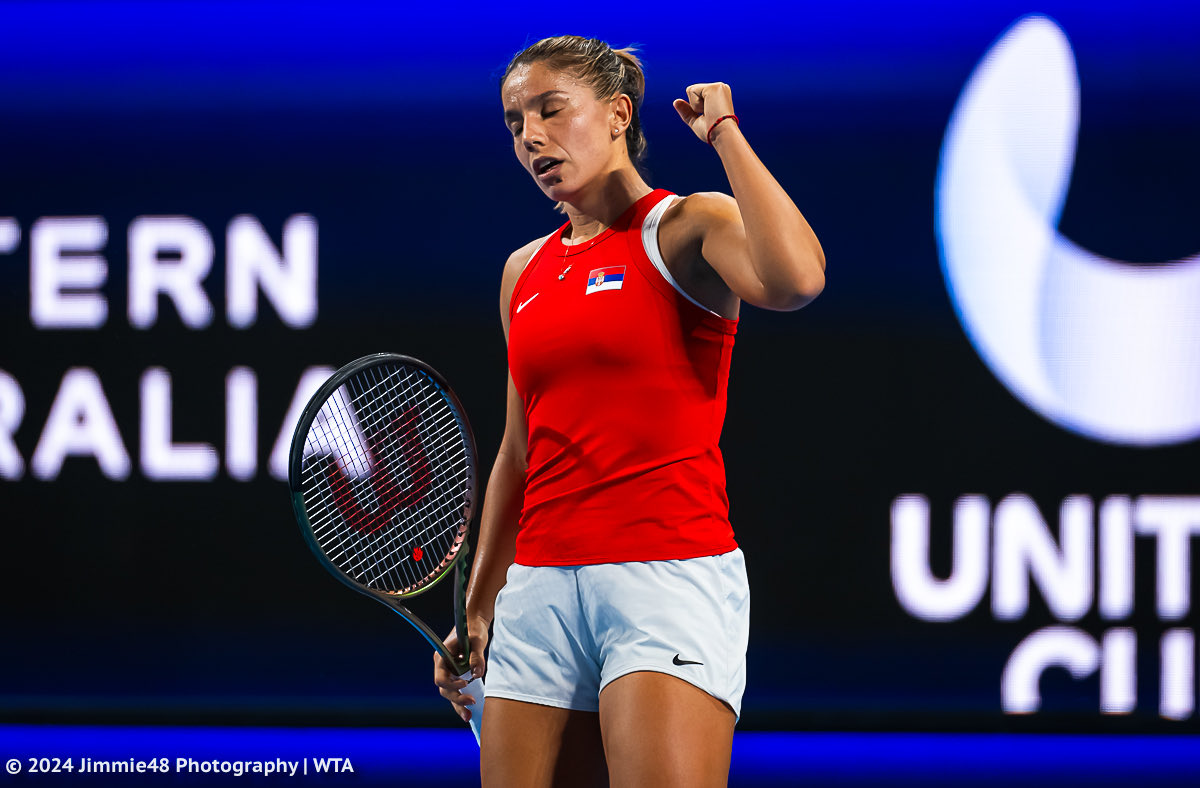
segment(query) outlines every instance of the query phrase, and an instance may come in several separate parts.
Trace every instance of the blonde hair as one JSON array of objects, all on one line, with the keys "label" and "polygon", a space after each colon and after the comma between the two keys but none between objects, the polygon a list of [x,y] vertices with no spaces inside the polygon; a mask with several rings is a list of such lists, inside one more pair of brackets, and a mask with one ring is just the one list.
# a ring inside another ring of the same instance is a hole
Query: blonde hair
[{"label": "blonde hair", "polygon": [[[641,172],[640,164],[646,157],[647,144],[641,125],[639,111],[645,92],[645,78],[641,62],[633,53],[637,50],[632,46],[616,50],[602,40],[577,36],[565,35],[543,39],[527,47],[512,58],[500,79],[501,89],[513,70],[519,66],[542,62],[556,70],[564,71],[592,87],[596,100],[605,100],[623,93],[630,98],[632,106],[631,120],[625,132],[626,149],[632,164]],[[555,206],[564,213],[563,203]]]}]

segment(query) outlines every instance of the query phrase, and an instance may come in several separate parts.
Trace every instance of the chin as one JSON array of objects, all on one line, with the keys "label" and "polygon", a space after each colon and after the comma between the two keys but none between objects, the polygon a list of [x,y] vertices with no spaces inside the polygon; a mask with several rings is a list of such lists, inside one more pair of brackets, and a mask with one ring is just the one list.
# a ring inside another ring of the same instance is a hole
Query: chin
[{"label": "chin", "polygon": [[575,192],[564,184],[562,180],[549,186],[544,186],[539,182],[539,186],[547,197],[555,201],[567,201]]}]

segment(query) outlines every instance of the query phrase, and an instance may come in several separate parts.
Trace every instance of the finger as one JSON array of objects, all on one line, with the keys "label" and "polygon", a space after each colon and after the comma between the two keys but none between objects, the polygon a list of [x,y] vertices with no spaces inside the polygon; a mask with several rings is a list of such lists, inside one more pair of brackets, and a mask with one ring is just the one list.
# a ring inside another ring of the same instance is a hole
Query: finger
[{"label": "finger", "polygon": [[721,115],[733,113],[732,94],[730,86],[727,83],[720,82],[713,83],[708,94],[710,108],[712,112],[713,117],[717,117]]},{"label": "finger", "polygon": [[465,721],[469,722],[470,716],[469,710],[464,705],[452,701],[452,707],[457,715]]},{"label": "finger", "polygon": [[674,99],[673,106],[682,120],[689,125],[696,119],[701,116],[694,112],[690,104],[685,99]]},{"label": "finger", "polygon": [[[466,705],[474,702],[473,696],[465,695],[459,689],[439,687],[439,694],[445,699],[454,704],[462,705]],[[471,698],[470,701],[464,699]]]},{"label": "finger", "polygon": [[452,707],[457,714],[465,721],[469,722],[471,717],[471,713],[467,706],[475,704],[475,698],[469,695],[460,695],[458,698],[451,700]]},{"label": "finger", "polygon": [[686,91],[691,108],[699,115],[704,115],[704,89],[708,86],[705,84],[696,84],[688,87]]},{"label": "finger", "polygon": [[[448,669],[448,664],[439,651],[433,651],[433,658],[435,670]],[[451,644],[447,644],[447,650],[451,653],[457,653],[456,643]]]},{"label": "finger", "polygon": [[435,680],[450,682],[457,680],[460,675],[456,667],[449,662],[438,652],[434,652],[434,670]]},{"label": "finger", "polygon": [[486,672],[485,652],[488,640],[488,633],[485,627],[481,632],[472,633],[469,637],[470,652],[469,659],[469,667],[473,678],[482,678]]},{"label": "finger", "polygon": [[466,686],[469,682],[458,677],[452,674],[435,677],[435,685],[441,688],[456,690]]},{"label": "finger", "polygon": [[473,696],[465,694],[460,694],[459,698],[453,702],[454,711],[465,721],[470,721],[471,717],[471,711],[468,707],[476,704],[476,700]]},{"label": "finger", "polygon": [[448,665],[443,664],[436,667],[434,673],[434,682],[439,686],[450,686],[463,685],[465,683],[456,672],[452,671]]},{"label": "finger", "polygon": [[457,677],[457,674],[453,671],[451,666],[443,660],[435,661],[434,670],[435,677]]}]

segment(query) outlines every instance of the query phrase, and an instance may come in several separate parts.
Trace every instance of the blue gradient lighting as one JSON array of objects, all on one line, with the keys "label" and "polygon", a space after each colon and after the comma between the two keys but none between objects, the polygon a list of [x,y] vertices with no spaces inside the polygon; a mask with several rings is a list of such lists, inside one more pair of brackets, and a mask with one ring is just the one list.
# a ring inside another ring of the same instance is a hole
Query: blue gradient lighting
[{"label": "blue gradient lighting", "polygon": [[[279,3],[261,2],[49,2],[0,5],[0,101],[49,109],[119,105],[187,108],[202,105],[297,106],[314,102],[334,105],[404,101],[425,104],[494,98],[494,81],[507,59],[527,42],[569,31],[601,37],[619,45],[640,43],[658,82],[692,81],[698,71],[763,92],[861,95],[928,92],[945,78],[947,64],[964,64],[1015,17],[1034,11],[1050,14],[1069,28],[1078,44],[1101,43],[1115,78],[1134,60],[1142,77],[1153,71],[1182,80],[1200,19],[1200,5],[1159,0],[1138,4],[1135,12],[1122,2],[1049,2],[1034,7],[1006,0],[966,4],[940,1],[915,6],[881,2],[786,4],[749,0],[730,13],[728,3],[645,4],[635,14],[597,13],[590,6],[566,5],[547,13],[528,13],[500,4]],[[719,14],[720,24],[697,25],[689,21]]]},{"label": "blue gradient lighting", "polygon": [[[1185,786],[1200,780],[1200,746],[1194,737],[838,733],[778,733],[742,732],[735,737],[730,784],[736,786],[826,785],[1023,786],[1065,784],[1097,786]],[[84,775],[27,775],[28,759],[36,757],[89,758],[93,761],[168,758],[174,770],[177,758],[227,761],[282,760],[307,762],[308,780],[324,784],[382,785],[437,784],[443,787],[478,784],[477,748],[469,730],[380,729],[335,729],[45,726],[0,726],[1,756],[22,761],[22,782],[63,785]],[[205,784],[233,779],[230,775],[145,775],[103,781],[106,775],[90,775],[87,784]],[[349,758],[354,773],[315,775],[312,758]],[[255,783],[284,779],[249,776],[242,779]]]}]

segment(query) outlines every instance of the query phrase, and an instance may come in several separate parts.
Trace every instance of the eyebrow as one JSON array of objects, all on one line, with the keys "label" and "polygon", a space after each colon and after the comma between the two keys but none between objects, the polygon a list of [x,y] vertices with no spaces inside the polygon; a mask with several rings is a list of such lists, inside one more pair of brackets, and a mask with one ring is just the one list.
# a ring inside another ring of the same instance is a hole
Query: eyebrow
[{"label": "eyebrow", "polygon": [[[565,91],[553,89],[544,92],[533,97],[529,103],[535,103],[540,100],[544,100],[553,95],[558,94],[567,95]],[[503,116],[506,122],[513,119],[521,117],[521,113],[516,110],[506,110]]]}]

